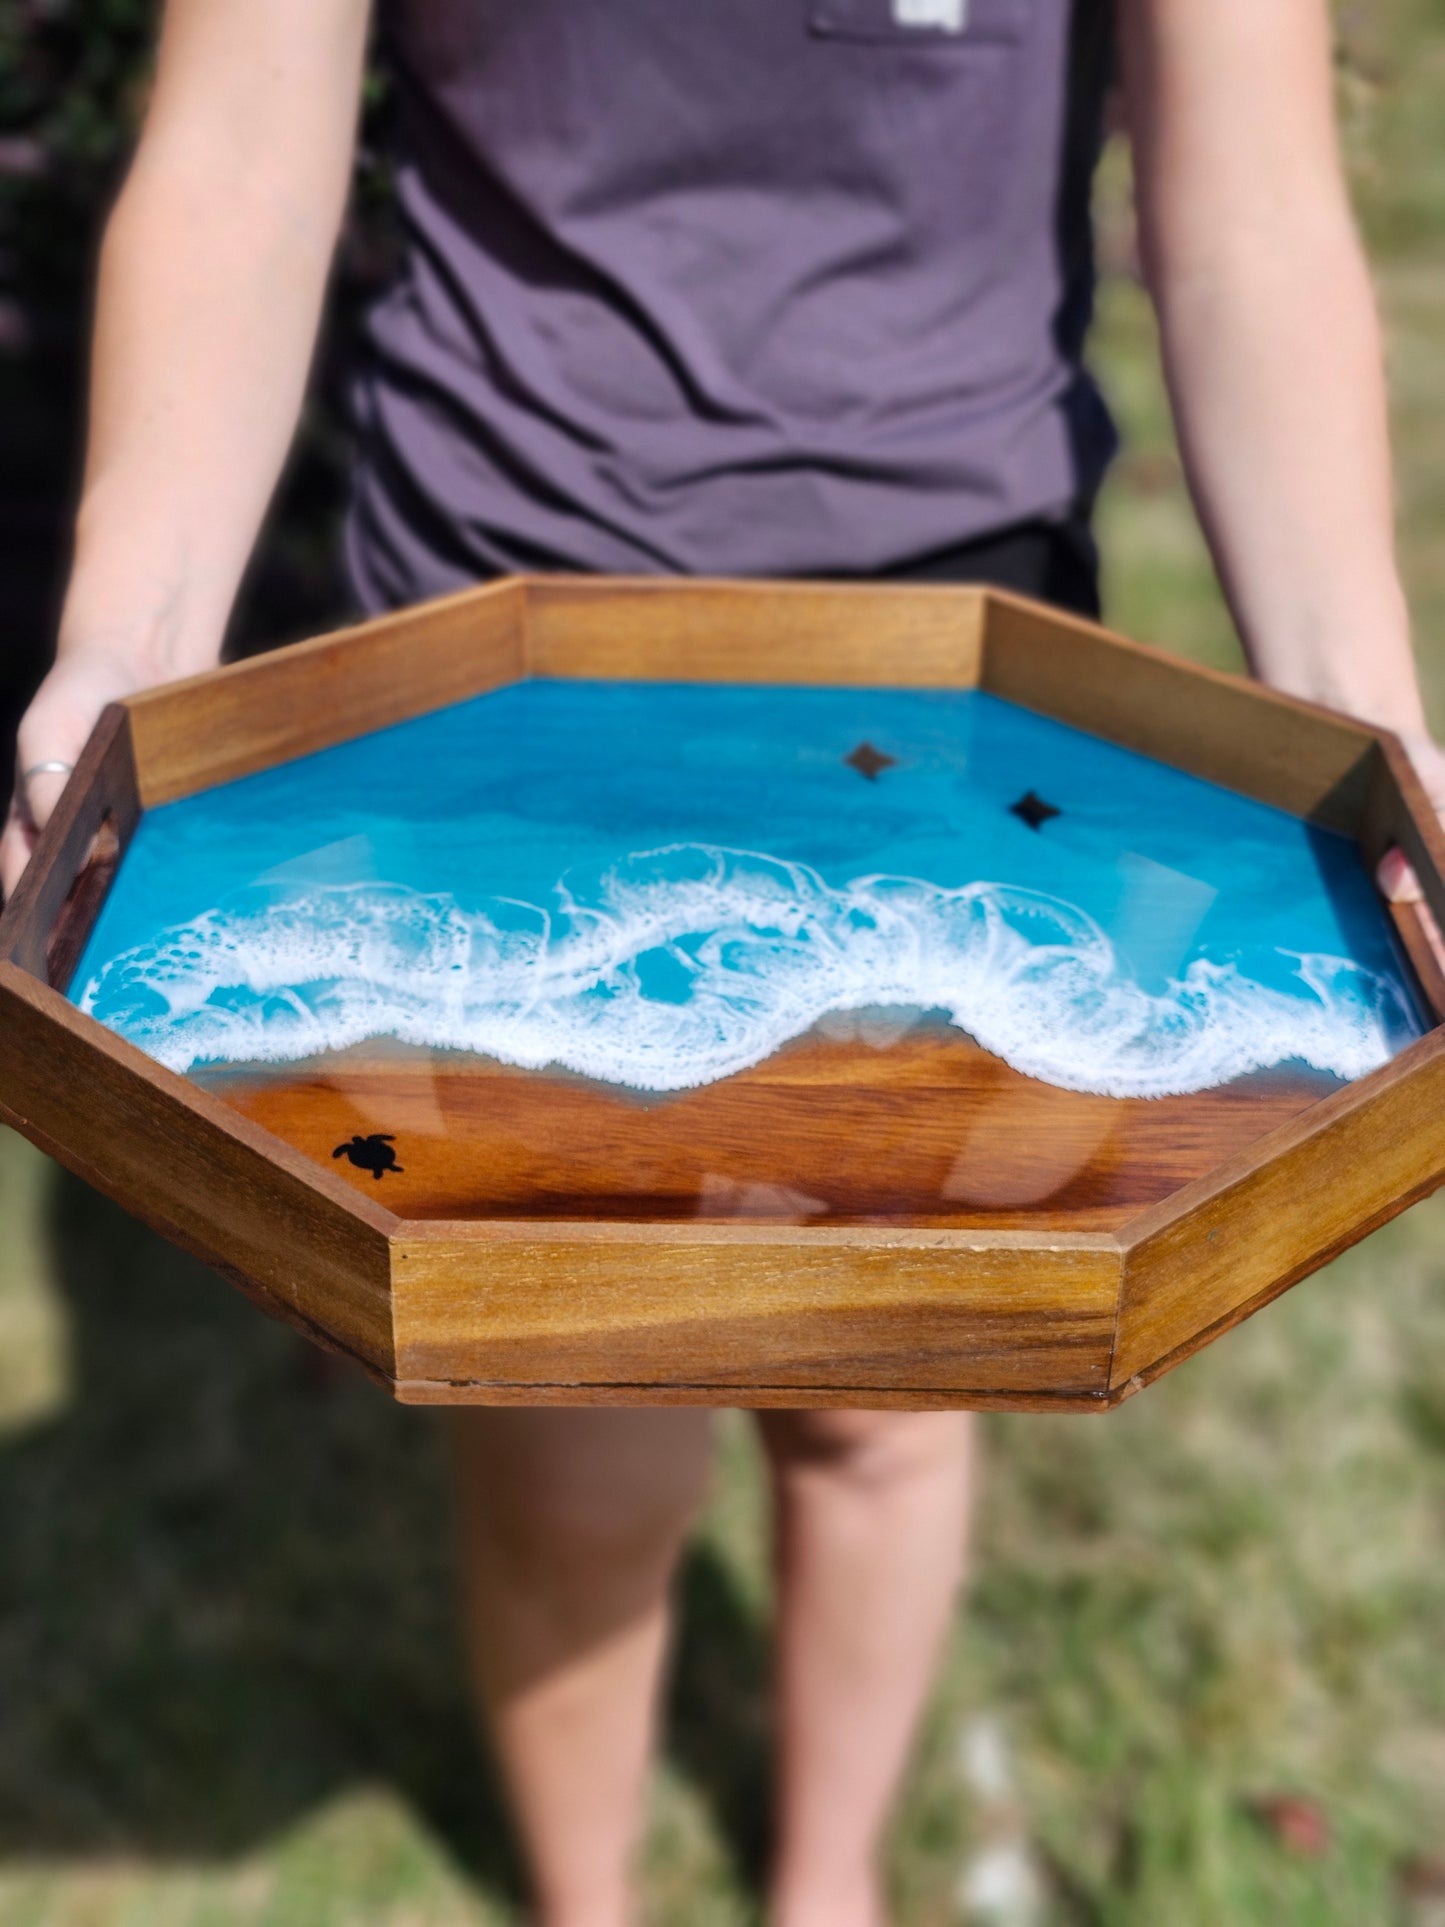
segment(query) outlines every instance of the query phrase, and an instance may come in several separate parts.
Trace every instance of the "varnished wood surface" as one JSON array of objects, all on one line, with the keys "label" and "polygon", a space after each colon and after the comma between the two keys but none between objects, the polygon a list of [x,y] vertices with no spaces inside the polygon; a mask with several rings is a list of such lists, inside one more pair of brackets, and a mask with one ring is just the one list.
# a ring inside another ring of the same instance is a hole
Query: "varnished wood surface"
[{"label": "varnished wood surface", "polygon": [[253,1280],[299,1317],[321,1327],[379,1371],[393,1376],[388,1237],[395,1220],[378,1202],[355,1196],[335,1177],[77,1012],[58,994],[8,962],[0,965],[0,1115],[58,1161],[170,1239],[226,1272]]},{"label": "varnished wood surface", "polygon": [[1115,1390],[1182,1358],[1213,1334],[1318,1267],[1445,1182],[1445,1029],[1434,1030],[1376,1072],[1346,1087],[1227,1162],[1218,1172],[1142,1215],[1124,1234],[1125,1274],[1111,1383]]},{"label": "varnished wood surface", "polygon": [[[1022,1076],[954,1030],[930,1023],[887,1043],[804,1038],[749,1071],[699,1089],[650,1100],[565,1076],[517,1072],[483,1058],[362,1047],[301,1071],[224,1071],[204,1078],[215,1094],[301,1151],[323,1160],[355,1135],[391,1133],[399,1170],[376,1177],[342,1159],[336,1167],[356,1191],[411,1219],[545,1217],[865,1224],[882,1220],[939,1228],[1110,1230],[1217,1166],[1238,1149],[1318,1101],[1333,1084],[1305,1075],[1269,1075],[1185,1097],[1126,1100],[1069,1092]],[[889,1026],[875,1019],[869,1035],[887,1038]]]},{"label": "varnished wood surface", "polygon": [[770,583],[642,578],[587,579],[527,577],[527,666],[538,676],[846,685],[961,687],[977,682],[985,597],[979,589],[920,585]]},{"label": "varnished wood surface", "polygon": [[989,595],[980,686],[999,696],[1351,836],[1359,833],[1378,749],[1376,732],[1361,723],[1239,677],[1205,669],[1019,597],[992,590]]},{"label": "varnished wood surface", "polygon": [[412,1230],[395,1242],[394,1285],[398,1379],[431,1381],[716,1388],[719,1395],[770,1387],[798,1391],[837,1388],[1099,1394],[1106,1392],[1120,1256],[1112,1238],[1021,1240],[1015,1245],[941,1232],[658,1225],[621,1238],[610,1225],[520,1225]]},{"label": "varnished wood surface", "polygon": [[523,588],[506,581],[471,590],[128,698],[143,802],[148,808],[486,692],[523,675]]}]

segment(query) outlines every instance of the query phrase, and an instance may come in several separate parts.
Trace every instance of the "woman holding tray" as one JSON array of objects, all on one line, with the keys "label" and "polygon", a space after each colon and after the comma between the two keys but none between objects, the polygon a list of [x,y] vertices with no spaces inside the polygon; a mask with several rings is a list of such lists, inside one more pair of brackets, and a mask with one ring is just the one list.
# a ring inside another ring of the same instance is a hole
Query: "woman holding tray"
[{"label": "woman holding tray", "polygon": [[[1190,481],[1253,667],[1273,683],[1395,728],[1444,802],[1445,762],[1426,737],[1396,562],[1377,322],[1335,152],[1326,0],[1117,0],[996,0],[606,0],[395,0],[388,19],[406,105],[399,195],[409,245],[402,275],[372,316],[347,556],[359,601],[381,610],[512,569],[994,580],[1092,612],[1097,596],[1088,512],[1113,448],[1108,416],[1080,360],[1091,306],[1088,192],[1116,47],[1136,156],[1143,244]],[[154,99],[101,255],[88,466],[56,664],[20,729],[20,787],[3,840],[4,883],[12,886],[101,707],[115,696],[211,665],[299,408],[346,189],[367,26],[364,0],[168,0]],[[477,1679],[548,1927],[612,1927],[628,1918],[628,1870],[667,1639],[667,1589],[706,1474],[709,1420],[701,1411],[475,1411],[454,1421]],[[779,1541],[779,1819],[769,1901],[779,1927],[873,1927],[884,1918],[877,1849],[959,1581],[968,1505],[968,1426],[958,1414],[775,1413],[760,1423],[774,1477]],[[1386,887],[1413,888],[1397,856]]]}]

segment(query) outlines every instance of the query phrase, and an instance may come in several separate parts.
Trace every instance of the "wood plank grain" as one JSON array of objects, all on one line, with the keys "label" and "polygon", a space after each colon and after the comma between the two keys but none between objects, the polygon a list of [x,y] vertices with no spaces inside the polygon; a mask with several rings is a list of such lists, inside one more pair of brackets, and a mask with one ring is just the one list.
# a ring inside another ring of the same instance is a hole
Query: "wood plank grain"
[{"label": "wood plank grain", "polygon": [[141,1220],[233,1277],[241,1274],[388,1376],[394,1376],[388,1237],[396,1222],[380,1205],[354,1195],[338,1179],[143,1056],[11,963],[0,964],[0,1115],[49,1154]]},{"label": "wood plank grain", "polygon": [[140,815],[129,719],[122,705],[110,705],[102,714],[38,842],[34,854],[0,920],[0,955],[36,977],[64,987],[103,900],[104,887],[85,887],[87,869],[96,885],[108,884],[109,876],[97,877],[92,867],[108,824],[117,855],[130,840]]},{"label": "wood plank grain", "polygon": [[1202,668],[1115,635],[1099,626],[997,590],[988,592],[980,686],[1002,697],[1344,834],[1359,835],[1378,751],[1376,734],[1368,726],[1240,677]]},{"label": "wood plank grain", "polygon": [[961,1234],[722,1226],[493,1225],[468,1227],[465,1237],[400,1233],[393,1246],[398,1379],[554,1384],[711,1386],[721,1395],[741,1386],[912,1388],[934,1394],[968,1387],[1000,1392],[1104,1394],[1116,1307],[1120,1256],[1111,1238],[1077,1238],[1010,1246]]},{"label": "wood plank grain", "polygon": [[1437,1028],[1384,1066],[1258,1141],[1214,1175],[1144,1213],[1121,1237],[1125,1254],[1119,1325],[1110,1376],[1112,1390],[1154,1370],[1161,1360],[1182,1357],[1253,1305],[1302,1278],[1445,1181],[1445,1031]]},{"label": "wood plank grain", "polygon": [[967,687],[977,680],[983,606],[981,591],[966,586],[764,583],[653,578],[538,578],[527,578],[527,660],[530,673],[540,676],[906,687]]},{"label": "wood plank grain", "polygon": [[482,693],[522,676],[524,589],[513,580],[472,589],[128,698],[142,801],[149,808]]},{"label": "wood plank grain", "polygon": [[1193,1096],[1123,1099],[1069,1092],[1024,1076],[949,1025],[869,1024],[870,1042],[809,1033],[749,1070],[697,1089],[653,1100],[576,1078],[519,1071],[471,1054],[365,1046],[300,1066],[202,1072],[207,1088],[295,1148],[328,1160],[334,1145],[381,1130],[393,1136],[399,1167],[380,1189],[367,1171],[340,1167],[350,1183],[409,1218],[768,1219],[777,1222],[908,1222],[925,1226],[1107,1230],[1218,1166],[1239,1146],[1318,1101],[1332,1081],[1300,1074],[1261,1075]]}]

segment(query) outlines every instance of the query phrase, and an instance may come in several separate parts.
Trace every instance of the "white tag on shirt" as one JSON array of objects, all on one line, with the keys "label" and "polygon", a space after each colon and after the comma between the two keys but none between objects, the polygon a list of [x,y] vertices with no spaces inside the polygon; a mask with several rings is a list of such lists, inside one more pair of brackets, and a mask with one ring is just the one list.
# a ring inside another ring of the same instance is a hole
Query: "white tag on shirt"
[{"label": "white tag on shirt", "polygon": [[892,0],[893,17],[897,26],[938,30],[958,34],[964,32],[967,24],[968,0]]}]

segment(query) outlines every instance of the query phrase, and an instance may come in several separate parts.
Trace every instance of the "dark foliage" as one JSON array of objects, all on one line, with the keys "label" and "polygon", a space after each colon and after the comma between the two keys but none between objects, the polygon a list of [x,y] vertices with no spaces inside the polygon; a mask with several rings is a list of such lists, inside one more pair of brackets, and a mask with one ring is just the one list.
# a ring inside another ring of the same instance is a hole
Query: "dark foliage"
[{"label": "dark foliage", "polygon": [[0,0],[0,266],[8,305],[0,326],[0,345],[12,355],[74,337],[83,310],[98,212],[108,199],[138,122],[149,76],[155,0]]}]

